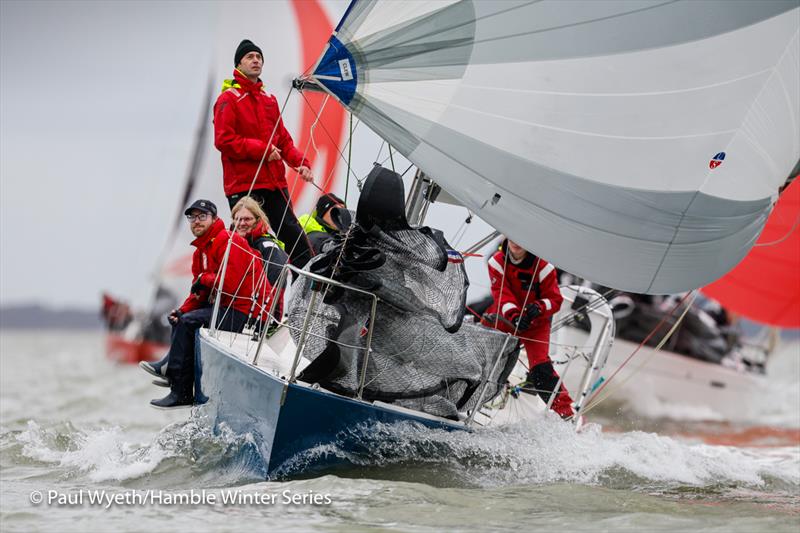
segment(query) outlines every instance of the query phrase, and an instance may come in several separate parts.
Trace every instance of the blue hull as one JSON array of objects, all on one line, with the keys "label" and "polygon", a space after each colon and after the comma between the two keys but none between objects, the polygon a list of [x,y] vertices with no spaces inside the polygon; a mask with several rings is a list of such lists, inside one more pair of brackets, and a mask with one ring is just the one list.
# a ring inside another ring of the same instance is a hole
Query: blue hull
[{"label": "blue hull", "polygon": [[[215,429],[223,422],[237,434],[252,434],[262,460],[262,469],[267,477],[307,473],[342,464],[343,459],[332,454],[319,453],[300,461],[291,460],[321,445],[349,442],[353,439],[341,439],[357,428],[363,428],[375,423],[415,422],[429,428],[451,430],[466,430],[463,424],[425,416],[348,398],[323,390],[313,389],[305,385],[291,384],[286,387],[287,382],[256,367],[199,336],[197,359],[198,400],[206,400],[205,408],[214,421]],[[285,389],[285,397],[282,406],[281,401]]]}]

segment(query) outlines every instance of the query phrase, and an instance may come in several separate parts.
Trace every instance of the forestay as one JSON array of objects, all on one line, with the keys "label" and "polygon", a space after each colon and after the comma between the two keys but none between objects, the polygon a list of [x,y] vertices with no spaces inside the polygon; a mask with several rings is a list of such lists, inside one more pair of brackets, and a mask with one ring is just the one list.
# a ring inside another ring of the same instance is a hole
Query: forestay
[{"label": "forestay", "polygon": [[800,157],[800,83],[798,79],[800,9],[796,0],[726,1],[502,1],[456,0],[408,2],[354,0],[307,81],[320,85],[477,215],[528,248],[562,268],[602,284],[634,292],[671,293],[701,286],[717,279],[738,263],[758,239],[777,192]]}]

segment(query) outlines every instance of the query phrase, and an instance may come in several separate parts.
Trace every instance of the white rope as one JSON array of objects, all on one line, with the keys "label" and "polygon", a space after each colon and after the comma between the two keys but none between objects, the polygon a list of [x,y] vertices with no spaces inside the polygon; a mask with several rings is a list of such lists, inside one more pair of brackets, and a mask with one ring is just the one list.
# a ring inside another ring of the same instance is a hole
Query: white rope
[{"label": "white rope", "polygon": [[791,236],[800,223],[800,213],[796,218],[794,223],[789,231],[784,236],[777,240],[765,243],[756,243],[753,247],[771,246],[782,243]]},{"label": "white rope", "polygon": [[681,323],[687,313],[692,306],[697,296],[698,292],[693,290],[691,299],[687,303],[685,308],[675,323],[658,344],[647,358],[643,360],[641,364],[622,380],[615,382],[615,388],[608,390],[602,397],[594,398],[581,412],[586,413],[611,396],[622,389],[623,385],[642,370],[671,337]]}]

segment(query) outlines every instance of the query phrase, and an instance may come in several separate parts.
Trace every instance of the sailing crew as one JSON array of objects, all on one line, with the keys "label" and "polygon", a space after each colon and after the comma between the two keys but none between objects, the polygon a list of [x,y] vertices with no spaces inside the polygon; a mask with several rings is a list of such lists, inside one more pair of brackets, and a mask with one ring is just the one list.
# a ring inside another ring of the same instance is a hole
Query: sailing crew
[{"label": "sailing crew", "polygon": [[167,356],[161,361],[154,363],[141,362],[140,367],[158,377],[167,377],[171,391],[165,398],[150,401],[152,406],[165,409],[191,406],[194,402],[193,387],[194,383],[195,333],[199,328],[209,326],[213,311],[211,297],[219,283],[218,275],[229,241],[232,241],[220,298],[220,309],[217,321],[217,328],[227,331],[242,332],[252,308],[253,292],[257,292],[262,307],[257,312],[263,312],[267,283],[257,286],[259,272],[254,268],[253,256],[247,243],[242,237],[227,230],[221,219],[217,217],[217,208],[211,201],[201,199],[196,201],[186,209],[185,214],[195,239],[191,244],[196,248],[193,255],[191,268],[194,281],[187,298],[180,307],[170,312],[168,319],[172,326],[171,344]]},{"label": "sailing crew", "polygon": [[315,253],[320,253],[324,243],[329,241],[338,233],[347,229],[352,224],[352,216],[345,206],[345,202],[333,193],[327,193],[320,196],[313,211],[299,217],[299,223],[306,233]]},{"label": "sailing crew", "polygon": [[[551,317],[560,309],[563,299],[558,286],[556,270],[553,265],[529,252],[510,239],[505,239],[500,248],[489,260],[488,267],[493,301],[483,318],[483,324],[517,335],[526,349],[529,370],[523,391],[537,393],[547,404],[560,380],[549,356],[549,341],[551,329]],[[550,408],[564,419],[574,416],[573,402],[562,383]]]},{"label": "sailing crew", "polygon": [[[249,196],[245,196],[239,200],[232,209],[235,230],[237,234],[245,239],[253,250],[257,251],[263,261],[263,268],[266,272],[266,276],[271,287],[275,287],[283,268],[288,261],[288,256],[284,250],[284,244],[269,232],[269,225],[265,214],[256,200]],[[278,303],[275,309],[275,315],[279,322],[283,314],[283,286],[277,294]]]},{"label": "sailing crew", "polygon": [[276,283],[284,266],[288,261],[288,256],[285,251],[285,244],[269,232],[270,227],[266,215],[256,200],[251,197],[247,196],[240,199],[232,208],[232,214],[236,233],[247,241],[251,248],[258,251],[265,264],[267,278],[271,285]]},{"label": "sailing crew", "polygon": [[223,89],[214,106],[215,147],[221,152],[224,191],[231,208],[253,188],[250,195],[258,201],[280,240],[285,243],[291,262],[301,268],[313,255],[310,245],[293,211],[285,173],[285,162],[295,169],[302,179],[309,182],[313,181],[310,162],[296,147],[281,118],[281,112],[276,97],[266,92],[259,77],[263,66],[262,50],[250,40],[242,40],[235,52],[233,78],[224,82]]}]

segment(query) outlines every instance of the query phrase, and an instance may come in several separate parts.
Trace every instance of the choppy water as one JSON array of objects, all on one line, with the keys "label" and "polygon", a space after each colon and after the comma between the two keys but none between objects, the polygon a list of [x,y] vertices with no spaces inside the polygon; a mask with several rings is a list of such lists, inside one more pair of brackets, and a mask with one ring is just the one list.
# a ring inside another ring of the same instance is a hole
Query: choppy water
[{"label": "choppy water", "polygon": [[[347,456],[356,466],[315,478],[266,483],[255,476],[253,464],[259,460],[248,436],[212,432],[201,415],[188,420],[189,411],[164,413],[147,407],[147,400],[164,394],[138,368],[113,365],[103,358],[101,335],[48,332],[29,334],[1,332],[0,340],[0,528],[4,531],[239,531],[243,530],[408,531],[543,529],[609,531],[798,531],[800,517],[800,356],[790,350],[772,361],[776,376],[762,399],[764,416],[748,425],[637,418],[616,411],[594,414],[605,430],[594,427],[577,435],[559,421],[544,419],[530,425],[478,431],[472,434],[434,431],[411,426],[375,426],[370,441]],[[343,454],[344,447],[330,446],[308,452]],[[42,503],[30,503],[41,493]]]}]

